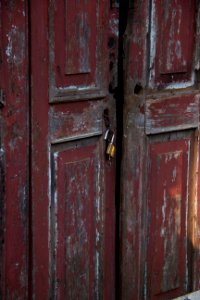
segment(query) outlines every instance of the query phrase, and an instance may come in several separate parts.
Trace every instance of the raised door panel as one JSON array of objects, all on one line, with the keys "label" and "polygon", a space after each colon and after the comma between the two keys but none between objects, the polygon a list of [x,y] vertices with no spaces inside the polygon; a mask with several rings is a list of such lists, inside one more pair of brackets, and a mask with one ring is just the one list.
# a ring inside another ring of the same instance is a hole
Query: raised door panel
[{"label": "raised door panel", "polygon": [[103,225],[105,198],[102,188],[103,170],[100,164],[99,165],[101,148],[96,138],[87,142],[83,141],[67,143],[60,146],[54,146],[52,149],[52,180],[53,184],[51,210],[51,236],[52,278],[53,290],[54,298],[65,299],[93,299],[103,295],[101,273],[102,263],[104,230]]},{"label": "raised door panel", "polygon": [[195,131],[185,131],[187,132],[173,133],[149,137],[148,164],[148,185],[147,189],[148,215],[147,271],[148,283],[148,299],[163,299],[163,297],[170,299],[182,294],[188,290],[191,280],[192,275],[191,270],[191,238],[190,234],[192,226],[191,219],[191,201],[195,201],[191,196],[194,188],[191,178],[191,171],[195,161],[194,149]]},{"label": "raised door panel", "polygon": [[194,75],[192,70],[193,64],[193,55],[195,47],[195,21],[196,17],[195,8],[195,1],[159,1],[153,0],[151,6],[151,31],[150,66],[150,86],[153,87],[168,85],[168,87],[173,86],[178,83],[181,86],[193,85],[194,81]]},{"label": "raised door panel", "polygon": [[105,75],[106,67],[104,63],[104,58],[106,54],[105,48],[107,43],[105,39],[105,29],[104,25],[106,21],[105,18],[106,3],[101,1],[93,1],[89,0],[81,1],[76,1],[66,0],[61,2],[50,1],[49,12],[49,28],[50,32],[49,39],[49,55],[50,67],[49,71],[50,91],[50,102],[65,101],[70,101],[80,99],[98,98],[106,95],[105,87],[106,81]]}]

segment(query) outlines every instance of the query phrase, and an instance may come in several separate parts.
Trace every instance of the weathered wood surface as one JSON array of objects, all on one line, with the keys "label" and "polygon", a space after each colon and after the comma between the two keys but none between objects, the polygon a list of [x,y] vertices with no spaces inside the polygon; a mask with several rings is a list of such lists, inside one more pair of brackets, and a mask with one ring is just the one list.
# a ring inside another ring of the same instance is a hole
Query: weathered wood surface
[{"label": "weathered wood surface", "polygon": [[41,1],[37,0],[31,2],[30,12],[31,20],[31,63],[32,67],[31,82],[32,92],[31,96],[32,128],[32,218],[33,238],[32,294],[34,299],[115,299],[115,203],[114,198],[115,190],[115,162],[109,163],[105,157],[105,142],[103,138],[106,127],[104,116],[105,111],[109,112],[109,118],[110,126],[115,130],[115,101],[108,91],[115,88],[113,84],[113,75],[110,71],[117,58],[117,44],[118,16],[116,8],[110,9],[110,1]]},{"label": "weathered wood surface", "polygon": [[29,87],[28,70],[28,10],[26,2],[22,1],[0,1],[0,102],[0,299],[28,299],[28,254],[29,244],[28,240],[29,226],[29,139],[29,123],[28,125],[29,113],[28,108],[29,98],[28,85]]},{"label": "weathered wood surface", "polygon": [[124,36],[124,79],[125,83],[123,157],[121,216],[121,299],[143,299],[147,300],[166,299],[171,299],[187,293],[200,287],[200,269],[199,265],[200,251],[199,219],[200,209],[198,186],[200,181],[198,174],[199,166],[199,60],[199,4],[195,1],[153,1],[129,1],[127,27]]}]

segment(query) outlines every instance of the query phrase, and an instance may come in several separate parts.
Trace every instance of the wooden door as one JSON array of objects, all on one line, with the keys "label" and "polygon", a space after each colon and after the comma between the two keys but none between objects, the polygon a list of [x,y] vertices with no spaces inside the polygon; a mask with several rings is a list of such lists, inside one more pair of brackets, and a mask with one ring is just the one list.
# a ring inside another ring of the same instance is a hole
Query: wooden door
[{"label": "wooden door", "polygon": [[109,161],[105,155],[105,147],[104,134],[109,127],[115,132],[115,99],[109,91],[114,91],[116,78],[118,19],[117,14],[117,2],[113,1],[112,6],[110,1],[77,0],[57,1],[53,0],[47,1],[31,1],[30,11],[31,45],[31,111],[32,159],[32,189],[32,286],[31,294],[34,299],[114,299],[115,293],[115,160]]},{"label": "wooden door", "polygon": [[199,31],[199,2],[194,0],[184,1],[161,1],[155,0],[145,1],[127,1],[124,5],[129,2],[127,25],[124,37],[125,41],[125,58],[124,62],[125,76],[125,93],[123,155],[121,218],[121,299],[171,299],[200,288],[200,221],[199,178],[198,174],[199,166]]},{"label": "wooden door", "polygon": [[0,299],[27,299],[28,295],[28,230],[29,220],[28,216],[29,172],[29,113],[28,106],[29,102],[28,79],[28,21],[27,4],[23,1],[7,1],[1,0],[0,3]]}]

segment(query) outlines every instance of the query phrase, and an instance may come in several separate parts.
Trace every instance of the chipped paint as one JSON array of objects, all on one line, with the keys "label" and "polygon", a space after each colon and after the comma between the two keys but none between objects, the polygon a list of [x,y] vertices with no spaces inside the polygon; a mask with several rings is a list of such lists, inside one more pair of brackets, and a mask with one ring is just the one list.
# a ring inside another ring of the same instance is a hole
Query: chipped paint
[{"label": "chipped paint", "polygon": [[[107,82],[105,74],[106,67],[102,60],[102,55],[105,55],[105,48],[107,41],[107,36],[104,43],[104,27],[108,25],[109,20],[105,11],[106,3],[97,3],[97,1],[90,0],[83,2],[74,1],[72,5],[68,0],[58,5],[53,1],[50,1],[49,10],[49,59],[50,63],[49,74],[50,103],[59,102],[83,100],[102,98],[106,96],[107,92]],[[58,38],[56,31],[57,28],[62,37]],[[66,20],[61,25],[60,19]],[[63,28],[60,31],[60,25]]]},{"label": "chipped paint", "polygon": [[172,178],[172,182],[175,182],[176,180],[177,174],[177,170],[176,165],[173,170]]},{"label": "chipped paint", "polygon": [[[74,111],[65,110],[61,111],[55,108],[50,111],[51,121],[49,127],[51,133],[52,141],[54,144],[58,142],[60,143],[65,141],[74,140],[78,138],[82,138],[91,137],[97,135],[101,135],[103,131],[102,125],[102,120],[103,108],[101,103],[97,102],[96,104],[92,104],[82,107],[82,104],[77,105]],[[94,109],[96,112],[95,118],[93,118],[93,113]]]},{"label": "chipped paint", "polygon": [[114,16],[115,17],[109,20],[110,24],[110,28],[112,33],[117,37],[119,36],[119,20]]},{"label": "chipped paint", "polygon": [[155,99],[148,99],[146,102],[145,113],[146,111],[146,121],[145,119],[146,127],[146,134],[155,133],[159,133],[160,131],[164,132],[171,131],[179,129],[180,130],[198,127],[199,111],[198,113],[199,102],[196,93],[192,95],[182,95],[178,97],[162,97],[159,99],[153,100]]},{"label": "chipped paint", "polygon": [[12,63],[17,65],[22,63],[24,59],[25,47],[24,48],[25,42],[25,35],[23,31],[20,32],[19,28],[17,26],[13,25],[10,31],[7,35],[8,44],[5,50],[5,53],[7,57],[7,61],[8,63]]},{"label": "chipped paint", "polygon": [[[112,96],[108,95],[109,66],[106,62],[108,57],[107,46],[110,3],[103,1],[89,1],[75,1],[71,4],[67,1],[55,2],[31,3],[31,53],[34,58],[32,62],[32,82],[33,90],[32,114],[33,172],[34,184],[42,177],[44,183],[33,190],[33,226],[35,230],[33,241],[34,251],[33,270],[33,289],[35,298],[44,297],[78,299],[87,298],[104,299],[114,299],[115,295],[114,255],[115,249],[114,232],[115,228],[114,211],[114,198],[115,163],[109,164],[104,155],[105,145],[102,134],[106,126],[103,117],[104,109],[109,109],[112,129],[115,130],[115,102]],[[40,54],[34,42],[36,36],[40,41],[41,47]],[[43,83],[43,89],[38,88],[38,77]],[[45,232],[43,240],[38,232]],[[38,240],[44,246],[39,248]],[[48,27],[48,42],[46,39]]]},{"label": "chipped paint", "polygon": [[156,1],[152,1],[151,14],[151,22],[149,26],[150,26],[150,77],[149,81],[150,87],[153,87],[153,82],[155,75],[155,66],[156,48],[157,29],[156,11],[155,2]]},{"label": "chipped paint", "polygon": [[[153,0],[151,5],[150,34],[150,64],[149,87],[152,88],[162,87],[164,89],[179,89],[188,87],[194,85],[194,72],[192,71],[193,59],[193,52],[195,47],[194,42],[194,35],[190,34],[194,31],[195,9],[195,1],[191,1],[187,3],[188,8],[180,1],[175,1],[162,3],[158,1]],[[162,23],[162,26],[158,25]]]},{"label": "chipped paint", "polygon": [[[166,189],[164,189],[163,199],[162,212],[162,219],[163,225],[164,225],[166,216],[167,200],[166,193]],[[161,229],[161,236],[164,236],[165,234],[165,227],[163,226]]]},{"label": "chipped paint", "polygon": [[167,89],[182,89],[190,87],[194,85],[195,81],[195,75],[193,72],[191,75],[191,80],[189,80],[185,82],[174,83],[168,84],[166,86]]},{"label": "chipped paint", "polygon": [[77,21],[77,25],[80,26],[80,30],[79,28],[80,34],[79,40],[80,38],[80,46],[79,46],[81,50],[80,59],[81,72],[89,72],[90,70],[90,65],[89,61],[90,55],[89,50],[90,50],[89,46],[90,32],[90,28],[88,22],[88,15],[83,13],[80,17],[81,21],[80,21],[78,17]]}]

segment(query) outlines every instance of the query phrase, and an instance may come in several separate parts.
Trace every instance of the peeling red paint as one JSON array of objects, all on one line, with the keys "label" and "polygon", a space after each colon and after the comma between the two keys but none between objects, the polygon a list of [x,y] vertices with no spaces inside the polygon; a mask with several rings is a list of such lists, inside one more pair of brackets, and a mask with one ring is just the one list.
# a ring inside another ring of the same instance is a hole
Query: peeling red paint
[{"label": "peeling red paint", "polygon": [[186,82],[191,82],[190,85],[193,84],[192,66],[195,37],[195,20],[196,16],[195,5],[195,1],[157,1],[152,1],[151,14],[151,34],[150,68],[150,83],[152,87],[172,84],[176,89],[176,82],[180,85],[182,82],[183,88]]}]

